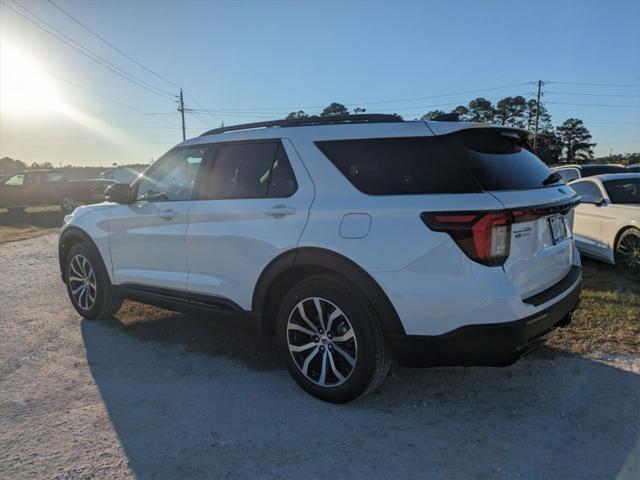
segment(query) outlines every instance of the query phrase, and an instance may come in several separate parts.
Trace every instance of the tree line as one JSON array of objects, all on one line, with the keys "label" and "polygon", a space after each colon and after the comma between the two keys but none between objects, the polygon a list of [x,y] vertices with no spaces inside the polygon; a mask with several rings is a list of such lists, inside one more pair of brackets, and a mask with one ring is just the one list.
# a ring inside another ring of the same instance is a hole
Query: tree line
[{"label": "tree line", "polygon": [[[545,107],[541,104],[538,112],[538,102],[534,99],[527,99],[522,96],[509,96],[498,101],[495,105],[490,101],[481,97],[472,100],[466,105],[460,105],[449,112],[438,110],[429,111],[420,117],[421,120],[431,120],[446,113],[456,113],[461,121],[488,123],[526,129],[534,131],[536,117],[538,113],[538,133],[536,141],[536,153],[546,164],[553,164],[561,162],[574,163],[580,163],[593,160],[593,148],[597,144],[591,142],[592,136],[582,121],[577,118],[569,118],[557,127],[553,127],[550,115]],[[350,111],[346,106],[340,103],[334,102],[323,109],[319,116],[341,115],[363,113],[367,109],[358,107]],[[288,114],[286,119],[305,118],[310,116],[301,109]]]}]

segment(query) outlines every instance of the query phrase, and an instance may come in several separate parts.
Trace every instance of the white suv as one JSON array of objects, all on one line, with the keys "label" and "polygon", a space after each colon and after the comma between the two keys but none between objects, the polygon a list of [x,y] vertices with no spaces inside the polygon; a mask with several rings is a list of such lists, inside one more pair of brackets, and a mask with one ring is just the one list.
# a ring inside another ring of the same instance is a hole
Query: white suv
[{"label": "white suv", "polygon": [[237,312],[254,318],[265,332],[276,332],[280,350],[294,379],[309,393],[330,402],[347,402],[375,388],[385,378],[392,355],[403,365],[507,365],[542,343],[553,328],[568,323],[580,299],[581,263],[571,235],[573,212],[579,198],[526,147],[524,131],[475,123],[402,121],[396,116],[364,115],[312,118],[244,125],[214,130],[178,145],[148,168],[131,186],[119,183],[108,188],[109,202],[77,209],[63,227],[59,247],[61,271],[74,307],[84,318],[110,317],[126,298],[179,310]]}]

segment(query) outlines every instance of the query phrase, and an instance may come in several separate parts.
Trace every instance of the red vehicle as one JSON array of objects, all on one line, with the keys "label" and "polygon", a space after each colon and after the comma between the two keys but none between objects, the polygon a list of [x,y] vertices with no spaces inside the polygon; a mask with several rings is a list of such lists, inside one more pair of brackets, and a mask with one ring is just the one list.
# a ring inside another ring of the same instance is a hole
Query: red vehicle
[{"label": "red vehicle", "polygon": [[105,188],[114,182],[107,180],[69,180],[63,171],[50,170],[30,170],[19,172],[5,179],[0,186],[0,208],[6,208],[11,212],[22,212],[26,207],[52,205],[60,205],[64,212],[72,212],[78,205],[96,203],[103,201]]}]

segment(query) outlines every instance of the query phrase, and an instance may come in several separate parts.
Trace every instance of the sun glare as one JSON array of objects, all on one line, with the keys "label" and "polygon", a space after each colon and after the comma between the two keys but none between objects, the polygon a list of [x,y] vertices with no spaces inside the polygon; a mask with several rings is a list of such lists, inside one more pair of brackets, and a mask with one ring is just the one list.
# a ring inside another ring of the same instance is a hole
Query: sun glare
[{"label": "sun glare", "polygon": [[4,44],[0,53],[0,108],[7,113],[14,115],[37,115],[54,113],[58,111],[62,105],[61,99],[56,87],[36,62],[19,50],[10,45]]}]

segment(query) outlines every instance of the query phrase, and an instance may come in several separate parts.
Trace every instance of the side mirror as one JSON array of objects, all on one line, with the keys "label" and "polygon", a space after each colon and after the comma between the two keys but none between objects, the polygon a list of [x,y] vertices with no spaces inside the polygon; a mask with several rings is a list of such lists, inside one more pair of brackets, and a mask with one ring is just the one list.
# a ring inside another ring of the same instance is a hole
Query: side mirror
[{"label": "side mirror", "polygon": [[113,202],[120,204],[128,204],[132,203],[132,190],[128,184],[120,183],[113,183],[106,188],[104,192],[105,196],[105,200]]}]

